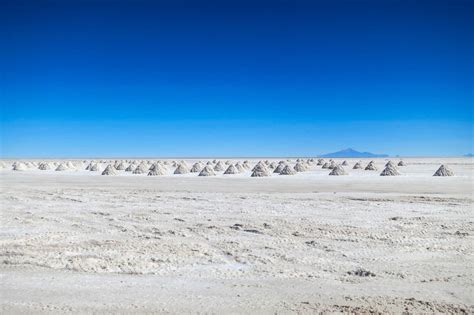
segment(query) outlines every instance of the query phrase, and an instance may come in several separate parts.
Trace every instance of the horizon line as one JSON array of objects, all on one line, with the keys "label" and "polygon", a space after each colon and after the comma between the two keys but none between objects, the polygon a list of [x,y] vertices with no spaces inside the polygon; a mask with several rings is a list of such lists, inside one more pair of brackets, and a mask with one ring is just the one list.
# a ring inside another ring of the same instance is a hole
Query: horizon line
[{"label": "horizon line", "polygon": [[55,156],[47,157],[35,156],[13,157],[6,157],[0,156],[0,160],[29,159],[212,159],[260,159],[288,158],[292,159],[297,158],[312,158],[339,159],[343,158],[354,159],[375,158],[373,159],[386,158],[442,158],[440,157],[449,158],[465,158],[474,157],[467,154],[463,155],[412,155],[414,156],[406,155],[398,155],[376,156],[364,156],[356,157],[352,156],[325,157],[321,155],[316,155],[276,156],[73,156]]}]

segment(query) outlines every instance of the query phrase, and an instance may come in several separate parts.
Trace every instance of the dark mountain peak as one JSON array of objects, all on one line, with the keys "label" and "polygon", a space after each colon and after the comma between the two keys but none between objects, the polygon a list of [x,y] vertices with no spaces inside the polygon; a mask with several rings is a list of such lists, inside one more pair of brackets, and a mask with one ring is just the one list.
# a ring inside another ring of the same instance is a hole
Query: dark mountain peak
[{"label": "dark mountain peak", "polygon": [[383,154],[376,154],[369,152],[360,152],[352,148],[348,148],[339,151],[326,154],[322,155],[319,156],[324,157],[373,157],[386,157],[389,155]]}]

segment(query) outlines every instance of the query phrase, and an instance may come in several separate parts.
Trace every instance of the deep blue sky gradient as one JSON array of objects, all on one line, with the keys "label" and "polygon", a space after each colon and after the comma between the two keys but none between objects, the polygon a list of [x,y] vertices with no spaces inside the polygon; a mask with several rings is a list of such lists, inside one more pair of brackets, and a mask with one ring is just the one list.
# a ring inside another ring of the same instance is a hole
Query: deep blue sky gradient
[{"label": "deep blue sky gradient", "polygon": [[101,0],[38,1],[8,0],[0,2],[0,52],[1,156],[10,156],[293,156],[314,155],[349,147],[372,152],[406,155],[458,155],[472,152],[473,144],[474,2],[457,0],[436,1],[363,1],[351,0],[329,1],[123,1]]}]

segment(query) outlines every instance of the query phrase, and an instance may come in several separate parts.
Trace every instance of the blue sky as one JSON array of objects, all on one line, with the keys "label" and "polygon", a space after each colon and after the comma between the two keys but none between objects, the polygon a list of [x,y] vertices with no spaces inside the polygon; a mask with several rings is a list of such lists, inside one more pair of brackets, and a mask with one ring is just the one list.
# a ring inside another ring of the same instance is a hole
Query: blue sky
[{"label": "blue sky", "polygon": [[1,155],[14,157],[35,156],[291,156],[315,155],[350,147],[363,151],[405,155],[458,155],[473,152],[473,83],[474,63],[472,1],[371,1],[367,0],[313,1],[194,1],[121,1],[103,0],[39,1],[7,0],[0,3],[0,53]]}]

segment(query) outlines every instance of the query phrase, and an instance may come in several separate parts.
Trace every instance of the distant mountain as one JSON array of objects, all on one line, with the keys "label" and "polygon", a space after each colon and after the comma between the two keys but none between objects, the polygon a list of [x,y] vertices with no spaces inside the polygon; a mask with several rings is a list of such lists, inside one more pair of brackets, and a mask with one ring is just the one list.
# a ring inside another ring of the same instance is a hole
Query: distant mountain
[{"label": "distant mountain", "polygon": [[465,154],[464,157],[474,157],[474,154],[472,153],[467,153],[469,154]]},{"label": "distant mountain", "polygon": [[353,158],[380,157],[388,157],[388,155],[386,154],[376,154],[368,152],[360,152],[350,148],[347,149],[335,152],[322,155],[320,155],[320,157],[333,158],[352,157]]}]

